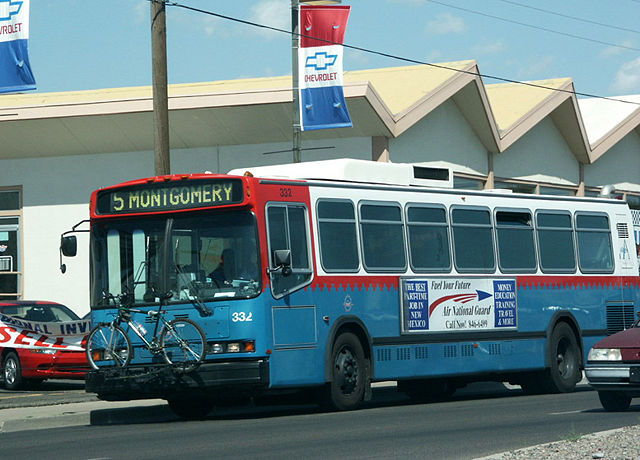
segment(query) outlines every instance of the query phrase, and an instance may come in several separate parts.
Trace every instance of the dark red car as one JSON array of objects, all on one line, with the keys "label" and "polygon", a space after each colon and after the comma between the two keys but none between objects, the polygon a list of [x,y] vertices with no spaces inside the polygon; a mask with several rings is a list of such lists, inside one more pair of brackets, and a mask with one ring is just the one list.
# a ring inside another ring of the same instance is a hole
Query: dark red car
[{"label": "dark red car", "polygon": [[640,397],[640,321],[638,321],[630,328],[614,334],[601,340],[593,346],[589,353],[585,373],[590,385],[597,390],[602,405],[606,411],[623,411],[628,409],[633,398]]},{"label": "dark red car", "polygon": [[[89,368],[85,352],[41,348],[36,349],[0,347],[0,354],[2,366],[2,373],[5,389],[16,390],[27,384],[34,384],[50,378],[63,379],[83,379],[86,372]],[[42,322],[53,322],[80,321],[79,317],[67,307],[58,303],[43,301],[0,301],[0,312],[25,321]]]}]

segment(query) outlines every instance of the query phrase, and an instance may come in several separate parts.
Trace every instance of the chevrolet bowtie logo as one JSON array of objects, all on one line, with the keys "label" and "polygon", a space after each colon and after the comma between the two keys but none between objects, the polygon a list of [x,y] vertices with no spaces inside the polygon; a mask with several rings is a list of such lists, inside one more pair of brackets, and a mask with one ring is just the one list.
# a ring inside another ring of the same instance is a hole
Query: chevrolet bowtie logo
[{"label": "chevrolet bowtie logo", "polygon": [[317,70],[325,70],[329,67],[335,64],[338,56],[336,55],[330,55],[325,52],[318,52],[312,56],[308,56],[306,60],[305,67],[309,67],[314,68]]},{"label": "chevrolet bowtie logo", "polygon": [[0,21],[7,21],[11,20],[13,16],[19,13],[23,3],[23,1],[19,0],[0,0]]}]

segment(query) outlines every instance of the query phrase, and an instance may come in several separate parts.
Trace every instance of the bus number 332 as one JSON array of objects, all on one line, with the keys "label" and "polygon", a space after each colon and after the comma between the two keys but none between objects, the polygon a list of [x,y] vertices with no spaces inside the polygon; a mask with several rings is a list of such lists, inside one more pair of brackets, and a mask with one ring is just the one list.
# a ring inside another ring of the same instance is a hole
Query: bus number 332
[{"label": "bus number 332", "polygon": [[232,315],[232,321],[235,322],[249,322],[253,321],[251,312],[247,313],[243,312],[234,312]]}]

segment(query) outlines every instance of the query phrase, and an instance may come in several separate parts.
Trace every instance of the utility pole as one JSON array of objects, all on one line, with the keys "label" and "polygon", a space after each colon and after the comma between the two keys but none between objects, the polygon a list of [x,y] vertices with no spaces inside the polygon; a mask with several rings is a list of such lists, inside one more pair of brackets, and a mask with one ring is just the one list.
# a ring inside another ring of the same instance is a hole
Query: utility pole
[{"label": "utility pole", "polygon": [[154,0],[150,1],[151,17],[152,59],[153,94],[154,155],[155,175],[170,175],[169,125],[168,112],[167,54],[166,49],[166,13],[164,0]]},{"label": "utility pole", "polygon": [[299,92],[298,71],[298,58],[299,36],[299,0],[291,0],[292,26],[292,80],[293,102],[293,143],[292,148],[293,158],[293,162],[297,163],[301,162],[301,137],[300,114]]}]

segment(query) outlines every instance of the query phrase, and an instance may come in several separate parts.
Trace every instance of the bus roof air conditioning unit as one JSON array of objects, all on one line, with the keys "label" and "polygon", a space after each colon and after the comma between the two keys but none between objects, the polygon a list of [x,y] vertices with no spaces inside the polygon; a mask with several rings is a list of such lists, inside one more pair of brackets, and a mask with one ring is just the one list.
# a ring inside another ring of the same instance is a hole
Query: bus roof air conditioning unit
[{"label": "bus roof air conditioning unit", "polygon": [[235,169],[230,171],[229,175],[242,175],[248,171],[256,177],[280,179],[297,179],[338,181],[393,185],[406,185],[447,188],[453,188],[453,175],[451,169],[424,166],[405,163],[391,163],[352,159],[328,160]]}]

